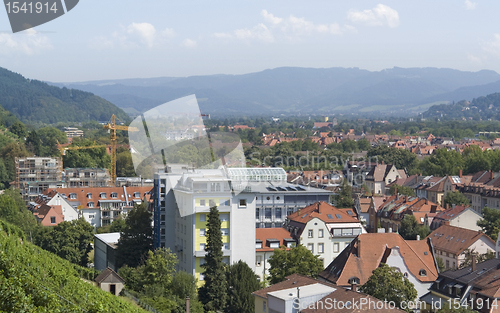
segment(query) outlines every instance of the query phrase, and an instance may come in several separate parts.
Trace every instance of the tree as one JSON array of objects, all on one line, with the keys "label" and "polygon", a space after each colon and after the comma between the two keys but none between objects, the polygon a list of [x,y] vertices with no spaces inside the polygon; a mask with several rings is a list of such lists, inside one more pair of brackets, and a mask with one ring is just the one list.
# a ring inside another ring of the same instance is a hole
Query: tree
[{"label": "tree", "polygon": [[498,239],[498,234],[500,230],[500,210],[492,209],[485,207],[483,210],[483,218],[478,221],[477,224],[481,228],[483,232],[495,241]]},{"label": "tree", "polygon": [[452,192],[448,192],[444,198],[443,199],[443,205],[445,208],[448,204],[450,207],[454,205],[470,205],[470,202],[468,198],[463,194],[458,191],[454,191]]},{"label": "tree", "polygon": [[22,229],[30,239],[30,233],[34,231],[37,226],[36,220],[32,213],[27,209],[24,201],[19,193],[17,189],[7,189],[0,197],[0,218]]},{"label": "tree", "polygon": [[415,195],[414,190],[410,187],[393,184],[390,188],[389,192],[392,196],[393,195],[397,193],[401,195],[409,196],[410,197],[414,197]]},{"label": "tree", "polygon": [[91,225],[82,218],[70,222],[64,221],[51,228],[45,227],[36,235],[36,244],[42,248],[59,256],[73,263],[86,267],[89,262],[88,258],[88,254],[92,249],[91,243],[94,239],[93,226]]},{"label": "tree", "polygon": [[22,123],[18,121],[19,122],[16,122],[9,127],[9,131],[14,134],[17,135],[23,141],[27,134],[26,126]]},{"label": "tree", "polygon": [[380,300],[393,301],[399,309],[402,303],[408,303],[417,297],[417,292],[413,284],[408,279],[404,277],[402,273],[395,269],[390,267],[386,264],[382,263],[381,266],[374,270],[373,273],[365,284],[360,287],[360,291],[370,295]]},{"label": "tree", "polygon": [[495,253],[491,251],[489,251],[483,254],[479,254],[478,252],[473,249],[467,249],[464,253],[465,255],[463,263],[460,264],[459,268],[461,269],[466,267],[471,266],[473,257],[474,255],[476,258],[476,262],[479,263],[495,258]]},{"label": "tree", "polygon": [[354,204],[354,202],[352,196],[352,187],[348,184],[347,179],[343,179],[342,184],[340,187],[340,190],[338,194],[334,197],[335,201],[336,207],[341,208],[351,208]]},{"label": "tree", "polygon": [[440,274],[442,272],[446,270],[445,265],[443,259],[440,257],[436,257],[436,262],[438,266],[438,270]]},{"label": "tree", "polygon": [[27,150],[34,154],[36,156],[42,155],[41,154],[41,147],[42,143],[40,138],[35,130],[31,130],[33,131],[30,131],[27,138],[26,139],[25,143]]},{"label": "tree", "polygon": [[246,263],[240,260],[239,262],[229,266],[227,273],[228,291],[227,291],[229,298],[225,312],[234,313],[252,313],[255,309],[254,298],[251,293],[260,288],[260,285],[254,272]]},{"label": "tree", "polygon": [[140,204],[134,204],[134,208],[129,212],[125,220],[126,227],[122,233],[118,242],[117,255],[117,267],[120,267],[126,264],[132,267],[136,267],[140,264],[141,258],[145,257],[148,251],[152,250],[153,246],[151,218],[151,213],[147,210],[145,200]]},{"label": "tree", "polygon": [[416,239],[418,234],[419,234],[419,225],[416,220],[414,216],[409,214],[406,214],[402,220],[400,226],[398,230],[399,234],[406,240],[414,240]]},{"label": "tree", "polygon": [[313,255],[307,248],[302,245],[298,245],[289,250],[287,250],[284,246],[279,249],[275,249],[273,254],[269,259],[269,263],[271,267],[269,271],[270,275],[269,279],[271,284],[278,283],[285,280],[286,277],[295,273],[304,275],[316,278],[319,272],[323,270],[323,263],[318,256]]},{"label": "tree", "polygon": [[210,212],[208,215],[207,228],[207,238],[205,262],[202,266],[204,269],[205,284],[199,289],[199,299],[204,305],[206,311],[218,311],[222,312],[226,307],[228,298],[227,291],[227,283],[225,275],[225,265],[223,261],[223,254],[222,250],[223,246],[221,227],[221,222],[219,216],[219,212],[216,206],[210,207]]}]

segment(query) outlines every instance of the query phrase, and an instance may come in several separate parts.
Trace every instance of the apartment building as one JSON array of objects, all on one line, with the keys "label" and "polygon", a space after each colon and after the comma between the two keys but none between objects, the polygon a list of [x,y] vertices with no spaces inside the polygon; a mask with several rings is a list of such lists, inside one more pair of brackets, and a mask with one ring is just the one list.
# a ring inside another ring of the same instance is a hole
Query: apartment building
[{"label": "apartment building", "polygon": [[255,247],[256,251],[255,272],[259,279],[259,281],[265,281],[270,274],[269,272],[270,266],[268,261],[270,257],[274,255],[274,250],[283,246],[287,249],[293,248],[296,244],[295,239],[291,238],[290,234],[285,228],[256,228],[256,240]]},{"label": "apartment building", "polygon": [[99,168],[66,168],[63,172],[63,179],[65,183],[65,187],[71,188],[76,187],[111,187],[112,185],[110,174],[107,169]]},{"label": "apartment building", "polygon": [[329,204],[324,202],[318,202],[299,210],[288,216],[284,227],[290,232],[290,237],[296,240],[298,244],[301,244],[310,250],[315,255],[322,259],[325,267],[334,259],[347,247],[351,244],[352,240],[361,233],[367,233],[359,220],[355,218],[353,210],[344,210],[336,208]]},{"label": "apartment building", "polygon": [[43,194],[39,196],[35,203],[54,203],[53,199],[61,199],[61,201],[55,201],[56,204],[67,202],[78,212],[79,216],[83,218],[94,227],[106,226],[110,224],[121,215],[126,215],[133,207],[135,203],[140,204],[143,200],[149,202],[151,187],[90,187],[88,188],[59,188],[48,190]]},{"label": "apartment building", "polygon": [[20,190],[23,200],[27,203],[34,201],[38,196],[40,194],[50,188],[60,188],[64,186],[64,182],[62,178],[62,158],[44,157],[24,157],[15,159],[15,169],[16,173],[15,184],[15,188]]}]

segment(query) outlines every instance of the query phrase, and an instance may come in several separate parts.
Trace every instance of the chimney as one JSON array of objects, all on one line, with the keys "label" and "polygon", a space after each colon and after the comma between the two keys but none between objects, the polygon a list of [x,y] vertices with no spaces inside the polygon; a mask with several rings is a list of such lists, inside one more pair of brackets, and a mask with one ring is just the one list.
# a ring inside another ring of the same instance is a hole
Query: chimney
[{"label": "chimney", "polygon": [[420,235],[417,235],[416,240],[420,240]]},{"label": "chimney", "polygon": [[357,292],[357,285],[354,279],[351,281],[351,291]]},{"label": "chimney", "polygon": [[449,208],[449,203],[446,203],[446,210],[450,209]]},{"label": "chimney", "polygon": [[490,169],[489,173],[490,175],[490,180],[494,179],[494,171],[493,173]]},{"label": "chimney", "polygon": [[459,171],[459,177],[461,178],[463,174],[463,172],[461,168]]},{"label": "chimney", "polygon": [[472,256],[472,272],[476,271],[476,256],[474,253]]},{"label": "chimney", "polygon": [[392,228],[388,228],[388,233],[392,233]]}]

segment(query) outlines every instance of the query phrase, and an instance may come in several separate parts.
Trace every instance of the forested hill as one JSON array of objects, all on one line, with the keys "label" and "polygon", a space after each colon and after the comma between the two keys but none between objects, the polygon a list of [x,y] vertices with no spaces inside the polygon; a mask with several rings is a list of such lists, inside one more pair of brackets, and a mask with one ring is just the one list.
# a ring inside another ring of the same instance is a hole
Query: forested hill
[{"label": "forested hill", "polygon": [[500,93],[494,93],[489,95],[476,98],[469,102],[464,100],[456,103],[435,105],[431,107],[421,115],[425,118],[439,118],[442,120],[465,119],[482,120],[500,120]]},{"label": "forested hill", "polygon": [[40,81],[28,79],[19,74],[15,73],[0,67],[0,105],[7,110],[11,112],[18,118],[25,123],[33,124],[65,122],[82,122],[91,120],[104,121],[108,121],[113,113],[124,122],[128,120],[128,116],[122,110],[111,103],[91,93],[79,90],[55,87]]}]

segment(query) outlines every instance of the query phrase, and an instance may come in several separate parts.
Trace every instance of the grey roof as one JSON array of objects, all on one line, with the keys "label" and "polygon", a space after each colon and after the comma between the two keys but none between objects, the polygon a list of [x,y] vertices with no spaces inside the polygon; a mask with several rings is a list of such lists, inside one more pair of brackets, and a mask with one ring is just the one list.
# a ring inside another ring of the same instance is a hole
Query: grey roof
[{"label": "grey roof", "polygon": [[470,266],[466,267],[462,269],[454,270],[449,270],[439,274],[441,276],[451,279],[455,281],[463,283],[468,284],[475,279],[479,278],[483,274],[491,270],[496,270],[500,265],[500,259],[495,258],[476,264],[476,271],[472,272],[472,267]]}]

